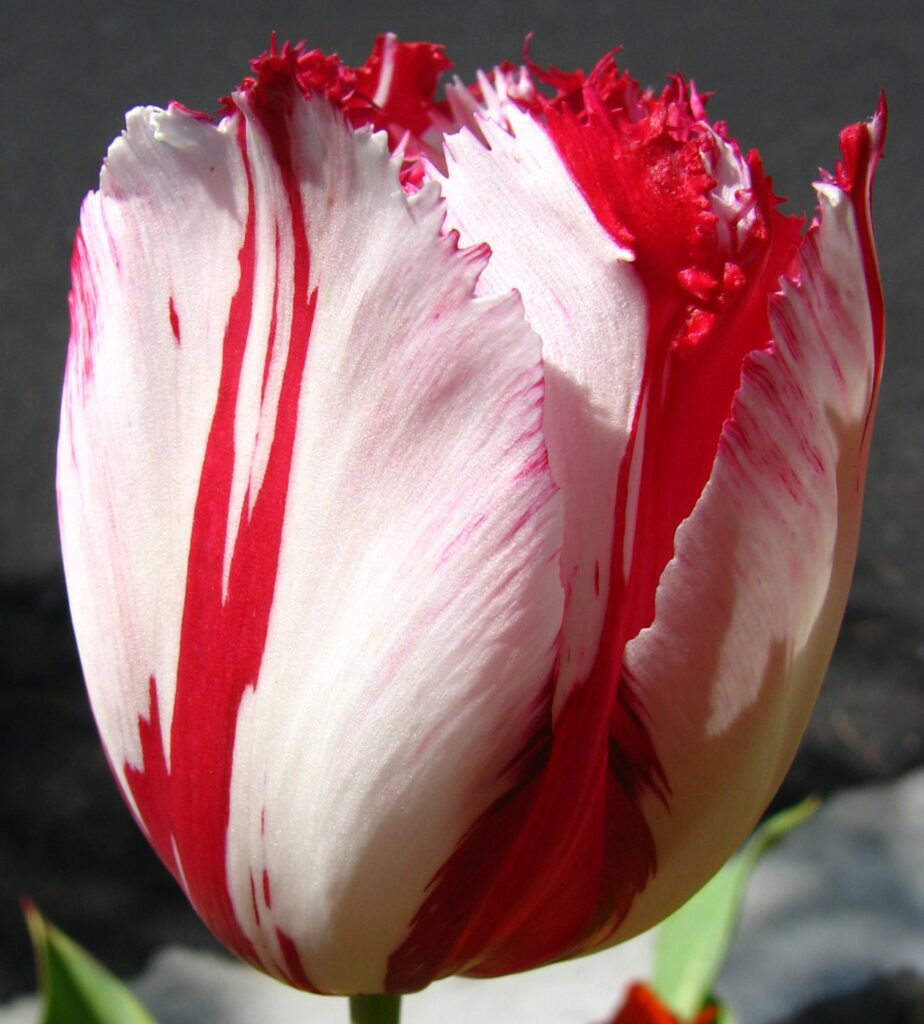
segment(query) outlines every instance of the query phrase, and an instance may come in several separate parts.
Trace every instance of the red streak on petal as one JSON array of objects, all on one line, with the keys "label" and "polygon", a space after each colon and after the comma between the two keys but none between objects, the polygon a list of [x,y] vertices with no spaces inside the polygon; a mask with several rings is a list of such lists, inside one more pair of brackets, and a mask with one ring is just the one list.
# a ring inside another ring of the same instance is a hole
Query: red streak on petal
[{"label": "red streak on petal", "polygon": [[294,987],[319,994],[319,990],[315,988],[305,971],[296,946],[290,937],[281,929],[276,927],[276,936],[283,954],[288,982]]},{"label": "red streak on petal", "polygon": [[98,330],[97,301],[94,277],[82,231],[79,227],[75,236],[70,265],[72,288],[68,298],[71,328],[67,356],[67,380],[78,380],[83,387],[92,380],[93,372],[95,341]]},{"label": "red streak on petal", "polygon": [[189,108],[183,103],[173,100],[168,105],[168,110],[172,113],[178,113],[196,120],[211,122],[213,118],[209,114]]},{"label": "red streak on petal", "polygon": [[[402,43],[393,36],[378,36],[372,53],[363,66],[357,70],[355,79],[357,91],[375,101],[392,125],[420,137],[431,128],[435,105],[434,97],[439,79],[444,72],[452,68],[453,63],[445,56],[445,47],[424,42]],[[387,89],[384,96],[379,95],[383,73],[387,75]]]},{"label": "red streak on petal", "polygon": [[164,746],[157,696],[156,682],[153,676],[149,679],[149,710],[147,719],[142,718],[139,722],[139,733],[144,769],[138,770],[129,765],[125,765],[125,776],[138,808],[139,823],[163,861],[176,878],[181,881],[173,850],[170,826],[171,817],[170,802],[170,781],[163,754]]},{"label": "red streak on petal", "polygon": [[[799,244],[799,222],[781,216],[756,154],[749,155],[754,222],[744,241],[722,239],[708,196],[715,183],[703,169],[716,144],[702,120],[702,99],[678,78],[659,97],[640,93],[612,68],[595,89],[591,75],[580,111],[554,106],[546,113],[550,135],[601,225],[636,253],[636,267],[648,295],[649,320],[646,359],[636,423],[623,465],[641,460],[635,491],[620,473],[606,621],[591,680],[601,675],[599,712],[609,718],[609,768],[626,800],[615,804],[616,828],[627,822],[636,860],[627,866],[629,879],[642,884],[656,864],[651,833],[638,810],[638,799],[646,789],[668,803],[669,784],[660,769],[642,708],[638,707],[631,681],[619,669],[625,644],[653,621],[655,592],[660,576],[672,555],[676,528],[690,513],[708,481],[747,353],[770,344],[769,303]],[[576,950],[615,930],[626,909],[618,870],[600,884],[600,901]],[[623,523],[634,522],[629,565],[623,564]],[[608,866],[626,849],[626,836],[609,843]]]},{"label": "red streak on petal", "polygon": [[250,879],[251,900],[254,916],[257,923],[259,925],[261,921],[261,915],[258,903],[256,887],[252,873]]},{"label": "red streak on petal", "polygon": [[169,316],[171,328],[177,345],[180,345],[180,329],[179,320],[172,295],[169,300]]},{"label": "red streak on petal", "polygon": [[885,337],[884,302],[871,222],[871,194],[878,162],[882,158],[884,141],[888,122],[888,110],[884,92],[880,97],[876,113],[869,124],[855,124],[844,129],[839,136],[843,159],[836,167],[835,182],[850,196],[857,221],[874,334],[875,369],[874,374],[875,389],[864,432],[864,439],[869,438],[883,362]]},{"label": "red streak on petal", "polygon": [[[275,420],[275,429],[262,485],[250,510],[249,496],[241,518],[225,587],[224,553],[229,542],[229,505],[235,460],[234,422],[253,306],[256,251],[254,187],[248,159],[245,120],[240,119],[238,140],[248,180],[248,216],[239,257],[240,280],[228,312],[217,398],[205,453],[191,531],[171,736],[171,766],[166,769],[153,679],[149,719],[139,723],[144,753],[144,770],[125,769],[129,785],[140,815],[162,860],[184,883],[190,899],[209,928],[241,957],[259,965],[260,960],[235,915],[226,878],[226,851],[233,752],[238,710],[247,687],[257,687],[273,600],[290,469],[298,417],[298,402],[317,295],[309,290],[309,248],[289,133],[293,86],[272,75],[264,87],[256,87],[251,95],[255,117],[269,139],[289,201],[294,252],[292,325]],[[302,967],[287,952],[286,959],[293,983],[314,990]],[[269,878],[263,877],[264,896],[269,894]],[[174,843],[180,857],[177,865],[172,850]]]}]

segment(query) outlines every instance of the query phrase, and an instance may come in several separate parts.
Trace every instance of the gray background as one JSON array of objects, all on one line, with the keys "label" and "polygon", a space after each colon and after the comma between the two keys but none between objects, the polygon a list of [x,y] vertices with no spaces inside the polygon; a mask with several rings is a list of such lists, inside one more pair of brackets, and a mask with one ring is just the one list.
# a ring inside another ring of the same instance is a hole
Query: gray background
[{"label": "gray background", "polygon": [[210,111],[247,71],[247,60],[266,46],[271,29],[361,63],[381,30],[445,43],[462,76],[505,59],[518,60],[526,31],[536,31],[532,54],[539,63],[590,67],[606,49],[622,43],[621,63],[645,83],[661,86],[666,74],[679,70],[715,94],[710,115],[727,120],[743,147],[757,146],[790,211],[812,210],[810,183],[819,165],[834,166],[839,128],[872,114],[881,87],[888,93],[892,121],[874,203],[888,318],[888,349],[856,579],[840,644],[810,732],[779,802],[813,789],[825,792],[864,780],[892,777],[923,761],[921,681],[924,664],[924,547],[920,526],[924,509],[924,362],[919,355],[922,321],[922,198],[920,183],[923,22],[917,0],[872,3],[807,0],[741,5],[626,0],[581,4],[472,2],[441,5],[409,2],[165,3],[143,7],[119,2],[3,3],[0,27],[2,53],[0,233],[0,652],[0,729],[0,998],[32,985],[28,951],[14,899],[28,890],[53,917],[121,971],[137,970],[152,945],[169,940],[209,941],[129,822],[110,781],[87,714],[67,620],[54,518],[53,455],[67,328],[68,260],[81,197],[96,184],[100,159],[131,105],[176,100]]}]

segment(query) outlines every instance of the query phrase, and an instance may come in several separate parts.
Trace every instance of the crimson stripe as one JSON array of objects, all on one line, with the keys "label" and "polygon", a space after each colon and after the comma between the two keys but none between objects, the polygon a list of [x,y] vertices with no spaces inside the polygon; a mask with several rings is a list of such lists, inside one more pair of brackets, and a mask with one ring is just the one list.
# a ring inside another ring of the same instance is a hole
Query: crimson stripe
[{"label": "crimson stripe", "polygon": [[[646,358],[635,424],[625,461],[642,460],[636,493],[631,494],[623,478],[617,493],[617,521],[607,618],[593,675],[622,660],[624,645],[654,620],[657,583],[673,555],[675,530],[693,509],[711,474],[720,438],[738,388],[744,359],[750,351],[770,345],[769,301],[800,243],[798,220],[781,216],[756,154],[749,155],[755,225],[741,243],[733,229],[730,244],[723,246],[708,196],[716,182],[702,174],[703,158],[717,143],[703,129],[699,98],[678,79],[660,97],[646,96],[631,125],[609,117],[602,97],[587,88],[587,122],[567,112],[550,112],[549,134],[599,222],[619,242],[630,236],[649,311]],[[631,680],[618,670],[609,681],[616,694],[609,702],[609,771],[617,783],[609,797],[607,836],[609,877],[601,881],[598,904],[573,952],[597,944],[616,931],[637,892],[657,866],[654,840],[638,806],[643,791],[651,792],[669,807],[669,784],[658,761],[645,715]],[[628,522],[628,503],[634,501],[630,564],[623,565],[620,523]]]},{"label": "crimson stripe", "polygon": [[155,679],[152,675],[149,680],[149,709],[148,718],[139,720],[139,737],[141,745],[143,770],[136,769],[129,764],[125,764],[125,776],[138,810],[139,822],[161,859],[175,877],[182,883],[173,850],[171,829],[172,813],[170,797],[170,776],[164,760],[164,741],[162,732]]},{"label": "crimson stripe", "polygon": [[[165,762],[153,679],[148,723],[139,722],[145,761],[140,772],[126,765],[126,777],[140,815],[161,858],[184,885],[191,900],[208,927],[241,957],[259,965],[260,959],[236,917],[229,892],[226,851],[234,741],[238,712],[245,691],[258,683],[275,586],[292,455],[298,419],[298,403],[317,295],[309,292],[310,256],[289,131],[291,105],[279,91],[261,95],[256,87],[251,95],[259,124],[270,140],[288,198],[295,254],[292,322],[271,447],[263,480],[252,506],[247,493],[225,586],[223,578],[235,458],[234,427],[243,363],[253,311],[256,252],[254,185],[247,152],[246,120],[239,121],[238,142],[247,178],[247,222],[239,255],[240,279],[228,312],[217,400],[205,452],[191,532],[171,734],[171,765],[168,773]],[[314,989],[303,969],[292,960],[292,946],[279,934],[290,980],[304,988]],[[261,889],[269,896],[269,877],[264,876]]]},{"label": "crimson stripe", "polygon": [[177,344],[180,344],[180,328],[179,319],[172,295],[169,299],[168,310],[171,329]]},{"label": "crimson stripe", "polygon": [[318,991],[305,971],[295,943],[282,929],[276,928],[276,936],[283,954],[285,965],[284,971],[286,978],[290,985],[308,991],[318,993]]}]

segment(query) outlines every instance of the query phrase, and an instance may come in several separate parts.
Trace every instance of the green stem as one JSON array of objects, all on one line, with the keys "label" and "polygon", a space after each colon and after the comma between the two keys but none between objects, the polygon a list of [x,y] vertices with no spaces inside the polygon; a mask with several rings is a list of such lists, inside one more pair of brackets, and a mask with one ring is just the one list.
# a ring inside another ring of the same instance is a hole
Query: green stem
[{"label": "green stem", "polygon": [[399,1024],[401,995],[359,995],[350,997],[350,1018],[351,1024]]}]

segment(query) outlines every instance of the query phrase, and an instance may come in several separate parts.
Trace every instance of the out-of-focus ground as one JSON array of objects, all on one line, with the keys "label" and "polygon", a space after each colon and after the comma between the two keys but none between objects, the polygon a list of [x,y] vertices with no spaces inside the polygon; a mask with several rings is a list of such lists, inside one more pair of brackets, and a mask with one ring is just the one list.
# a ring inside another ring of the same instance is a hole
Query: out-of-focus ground
[{"label": "out-of-focus ground", "polygon": [[[442,40],[467,80],[476,66],[519,57],[525,31],[536,30],[533,55],[540,63],[589,67],[608,45],[624,44],[622,61],[640,80],[658,85],[675,69],[694,76],[700,88],[717,92],[711,108],[745,147],[757,145],[790,209],[812,209],[809,183],[819,165],[833,166],[838,128],[872,114],[880,87],[887,88],[891,111],[890,134],[877,185],[875,211],[889,323],[889,349],[872,459],[860,559],[842,636],[808,735],[775,806],[790,804],[808,792],[837,793],[858,785],[901,777],[924,762],[924,444],[924,361],[921,357],[924,199],[919,176],[920,98],[924,91],[922,12],[917,0],[886,0],[876,5],[794,0],[739,9],[656,0],[582,4],[472,1],[464,5],[363,1],[341,5],[309,0],[252,4],[170,2],[148,6],[96,0],[73,4],[39,0],[5,7],[0,17],[2,164],[0,199],[0,425],[0,724],[0,1001],[34,986],[28,945],[15,900],[28,892],[51,917],[124,976],[138,973],[154,951],[169,943],[216,949],[128,817],[112,784],[89,717],[67,616],[54,519],[53,464],[58,398],[67,332],[68,261],[81,196],[97,182],[100,159],[131,105],[179,100],[207,110],[239,80],[274,28],[282,38],[304,38],[355,63],[364,59],[377,32],[392,28],[404,37]],[[921,979],[913,973],[895,976],[884,968],[857,981],[870,992],[901,992],[921,1012]],[[802,1021],[843,1020],[830,1005]],[[883,1012],[864,1021],[920,1021],[920,1016],[889,1017]],[[846,949],[847,930],[823,939]]]}]

